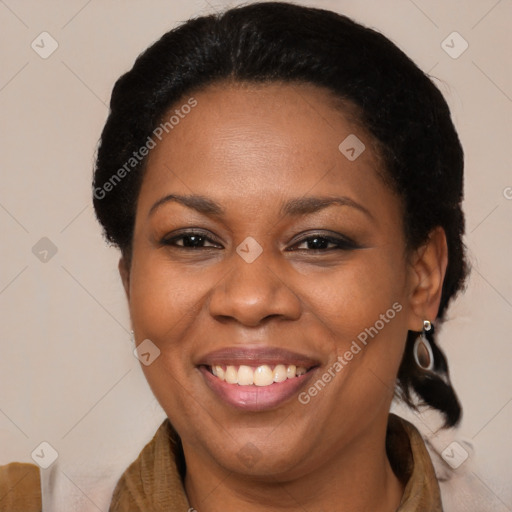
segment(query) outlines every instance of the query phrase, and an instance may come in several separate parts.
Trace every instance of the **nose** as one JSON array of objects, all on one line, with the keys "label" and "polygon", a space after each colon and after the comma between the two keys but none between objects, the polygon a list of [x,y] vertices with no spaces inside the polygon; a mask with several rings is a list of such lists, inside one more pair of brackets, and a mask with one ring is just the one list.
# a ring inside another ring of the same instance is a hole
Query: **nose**
[{"label": "nose", "polygon": [[209,308],[210,314],[218,320],[223,321],[231,319],[250,327],[256,327],[272,318],[280,318],[288,320],[297,320],[301,313],[301,301],[290,285],[286,283],[283,273],[278,274],[279,270],[276,265],[270,266],[270,260],[263,252],[255,261],[248,263],[237,254],[233,254],[231,268],[227,275],[216,285],[210,297]]}]

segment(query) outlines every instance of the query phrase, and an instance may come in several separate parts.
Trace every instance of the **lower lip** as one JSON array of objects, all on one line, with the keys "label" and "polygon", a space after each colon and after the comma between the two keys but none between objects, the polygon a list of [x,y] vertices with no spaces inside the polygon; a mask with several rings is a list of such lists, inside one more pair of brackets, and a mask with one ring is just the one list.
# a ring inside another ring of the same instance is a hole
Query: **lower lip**
[{"label": "lower lip", "polygon": [[305,387],[315,370],[315,368],[300,376],[267,386],[259,386],[253,385],[243,386],[236,384],[230,384],[216,377],[205,367],[201,366],[199,369],[203,376],[208,386],[225,402],[233,407],[247,411],[263,411],[277,408],[299,392],[300,388]]}]

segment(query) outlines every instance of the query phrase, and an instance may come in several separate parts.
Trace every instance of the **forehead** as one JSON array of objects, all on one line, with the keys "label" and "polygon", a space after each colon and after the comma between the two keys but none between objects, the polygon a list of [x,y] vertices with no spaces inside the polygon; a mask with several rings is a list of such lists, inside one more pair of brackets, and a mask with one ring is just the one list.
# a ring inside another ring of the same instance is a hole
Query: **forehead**
[{"label": "forehead", "polygon": [[[157,200],[164,190],[235,198],[243,198],[247,204],[260,205],[263,199],[289,194],[295,196],[305,194],[309,189],[325,193],[334,190],[357,195],[361,192],[380,194],[382,183],[378,177],[379,159],[370,136],[347,112],[341,110],[330,92],[315,85],[272,83],[268,84],[223,83],[212,85],[184,97],[171,108],[164,120],[174,115],[173,127],[158,140],[155,148],[150,151],[139,203],[147,208],[146,199]],[[347,158],[347,139],[357,153],[364,149],[355,159]],[[182,107],[188,104],[196,104],[192,109]]]}]

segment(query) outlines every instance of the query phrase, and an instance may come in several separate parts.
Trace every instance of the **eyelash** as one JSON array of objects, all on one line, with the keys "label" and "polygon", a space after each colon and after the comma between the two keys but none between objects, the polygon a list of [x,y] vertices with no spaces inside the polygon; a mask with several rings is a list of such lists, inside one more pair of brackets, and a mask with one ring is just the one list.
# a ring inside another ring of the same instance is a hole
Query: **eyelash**
[{"label": "eyelash", "polygon": [[[326,241],[330,244],[335,244],[335,247],[319,249],[291,249],[288,251],[325,252],[336,250],[343,250],[347,251],[356,249],[360,247],[353,241],[345,237],[336,237],[318,233],[314,233],[306,237],[305,237],[295,242],[294,246],[302,244],[309,241],[317,239]],[[187,231],[171,238],[163,238],[160,243],[165,246],[170,246],[181,250],[196,251],[202,249],[211,249],[215,248],[210,246],[204,247],[186,247],[182,245],[177,245],[176,241],[189,237],[195,236],[203,239],[203,243],[206,241],[213,243],[217,243],[209,237],[204,232],[196,231]]]}]

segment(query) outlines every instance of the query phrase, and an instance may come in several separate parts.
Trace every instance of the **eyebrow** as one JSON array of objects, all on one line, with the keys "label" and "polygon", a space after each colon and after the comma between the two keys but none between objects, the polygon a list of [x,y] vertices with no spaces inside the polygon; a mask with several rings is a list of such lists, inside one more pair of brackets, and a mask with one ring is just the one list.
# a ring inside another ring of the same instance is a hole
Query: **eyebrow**
[{"label": "eyebrow", "polygon": [[[309,197],[292,198],[280,207],[280,216],[301,216],[317,212],[333,205],[346,206],[359,210],[367,216],[374,220],[375,219],[368,209],[347,196],[337,197]],[[204,196],[198,195],[185,195],[169,194],[155,202],[149,212],[148,216],[150,216],[163,205],[171,202],[175,202],[206,215],[221,217],[225,216],[226,212],[224,208],[216,202]]]}]

